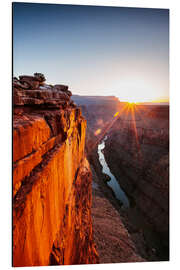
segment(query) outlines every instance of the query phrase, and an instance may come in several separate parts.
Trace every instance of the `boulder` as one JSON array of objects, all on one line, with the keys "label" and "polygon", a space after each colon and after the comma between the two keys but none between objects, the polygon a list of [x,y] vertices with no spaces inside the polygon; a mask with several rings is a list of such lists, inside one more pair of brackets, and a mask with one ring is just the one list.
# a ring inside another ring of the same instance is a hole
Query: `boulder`
[{"label": "boulder", "polygon": [[19,88],[28,89],[29,88],[29,84],[25,83],[27,82],[21,83],[15,76],[13,79],[13,87],[15,88]]},{"label": "boulder", "polygon": [[73,95],[72,94],[71,91],[68,90],[68,86],[66,85],[65,85],[58,84],[54,85],[54,88],[59,91],[65,92],[69,97]]},{"label": "boulder", "polygon": [[46,81],[44,74],[40,73],[34,73],[34,77],[41,83],[44,83],[42,82]]},{"label": "boulder", "polygon": [[25,84],[24,83],[28,84],[30,89],[38,89],[40,85],[40,82],[38,78],[33,76],[21,75],[23,76],[19,76],[20,82],[21,83]]},{"label": "boulder", "polygon": [[54,89],[55,88],[58,90],[63,91],[67,91],[68,90],[68,86],[66,85],[56,84],[58,85],[54,85]]}]

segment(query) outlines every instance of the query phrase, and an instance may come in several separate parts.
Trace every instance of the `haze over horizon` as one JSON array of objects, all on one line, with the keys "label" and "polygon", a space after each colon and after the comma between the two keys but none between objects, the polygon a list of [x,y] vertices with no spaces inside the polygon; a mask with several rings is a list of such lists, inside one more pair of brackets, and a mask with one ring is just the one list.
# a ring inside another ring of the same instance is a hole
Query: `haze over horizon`
[{"label": "haze over horizon", "polygon": [[116,96],[123,101],[141,102],[164,101],[169,101],[169,10],[163,9],[132,8],[89,6],[50,4],[20,3],[13,3],[13,62],[14,76],[25,74],[31,75],[35,72],[40,72],[44,73],[47,79],[47,83],[56,84],[61,83],[69,85],[73,94],[86,95]]}]

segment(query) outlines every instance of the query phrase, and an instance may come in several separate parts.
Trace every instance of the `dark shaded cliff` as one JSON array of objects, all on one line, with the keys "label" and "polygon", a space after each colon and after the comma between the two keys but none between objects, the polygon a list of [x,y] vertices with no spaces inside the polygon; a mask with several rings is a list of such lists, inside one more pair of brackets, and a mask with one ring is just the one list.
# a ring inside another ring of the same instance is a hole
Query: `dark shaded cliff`
[{"label": "dark shaded cliff", "polygon": [[49,87],[40,82],[34,77],[19,80],[14,80],[14,86],[13,93],[14,99],[13,122],[13,266],[36,266],[98,263],[98,257],[93,240],[91,213],[91,206],[92,196],[91,187],[92,177],[88,162],[84,154],[86,123],[85,119],[82,117],[80,109],[74,105],[70,98],[71,94],[66,87],[60,86]]},{"label": "dark shaded cliff", "polygon": [[[128,231],[136,247],[138,254],[147,261],[169,260],[169,106],[165,105],[140,105],[123,103],[109,97],[72,97],[82,108],[83,115],[85,115],[88,124],[86,146],[89,161],[97,176],[96,182],[100,187],[104,197],[108,199],[118,211],[122,222]],[[115,194],[106,183],[108,179],[107,175],[103,174],[97,151],[98,145],[104,138],[107,135],[105,146],[103,150],[104,155],[111,172],[116,178],[119,184],[128,197],[130,202],[130,207],[124,211],[119,204],[119,200],[116,200]],[[107,227],[104,223],[104,235],[107,240],[112,228],[108,231]],[[103,260],[109,261],[113,258],[103,251]],[[97,194],[93,197],[95,204],[102,202],[102,209],[104,205],[101,200],[97,199]],[[95,238],[98,248],[102,248],[102,243]],[[101,233],[97,234],[99,239],[103,231],[103,221],[101,221]],[[123,257],[119,256],[116,260],[123,261]],[[89,103],[93,100],[93,108]],[[100,256],[101,260],[101,250],[98,249]],[[95,225],[95,236],[96,238],[96,223]],[[130,261],[131,257],[126,259]],[[107,217],[105,212],[104,218]],[[97,217],[96,222],[98,225]]]},{"label": "dark shaded cliff", "polygon": [[106,147],[104,152],[110,168],[122,187],[131,199],[131,207],[132,211],[127,211],[127,217],[129,224],[135,215],[137,221],[134,226],[142,230],[146,241],[152,243],[153,256],[153,260],[169,260],[169,106],[155,106],[155,105],[147,109],[144,105],[142,112],[140,106],[129,110],[129,118],[126,112],[126,118],[122,115],[114,124],[108,134],[108,138],[106,142]]}]

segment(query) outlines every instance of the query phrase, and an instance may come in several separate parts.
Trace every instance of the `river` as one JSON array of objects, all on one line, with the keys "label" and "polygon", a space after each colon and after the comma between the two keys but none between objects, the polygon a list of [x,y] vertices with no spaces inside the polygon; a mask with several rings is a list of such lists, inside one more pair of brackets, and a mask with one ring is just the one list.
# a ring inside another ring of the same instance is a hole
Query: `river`
[{"label": "river", "polygon": [[99,161],[102,166],[102,172],[107,175],[111,178],[107,183],[107,184],[113,191],[117,199],[122,203],[122,207],[124,208],[128,208],[130,205],[128,198],[125,193],[121,188],[117,180],[113,174],[111,173],[110,169],[107,164],[102,150],[105,148],[105,141],[107,138],[107,136],[105,136],[105,137],[98,146],[98,151]]}]

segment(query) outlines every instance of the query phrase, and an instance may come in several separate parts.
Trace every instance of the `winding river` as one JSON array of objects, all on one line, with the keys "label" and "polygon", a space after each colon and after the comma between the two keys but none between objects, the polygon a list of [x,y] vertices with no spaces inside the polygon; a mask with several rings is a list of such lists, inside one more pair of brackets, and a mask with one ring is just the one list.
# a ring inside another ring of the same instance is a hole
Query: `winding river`
[{"label": "winding river", "polygon": [[123,209],[124,208],[128,208],[130,206],[128,198],[124,192],[121,188],[118,182],[115,177],[111,172],[109,168],[107,163],[106,162],[104,155],[102,151],[105,147],[105,141],[107,138],[107,136],[105,136],[105,137],[98,146],[98,151],[99,161],[102,166],[103,169],[102,170],[103,173],[108,175],[110,178],[110,179],[107,183],[108,186],[113,190],[116,197],[122,204]]}]

